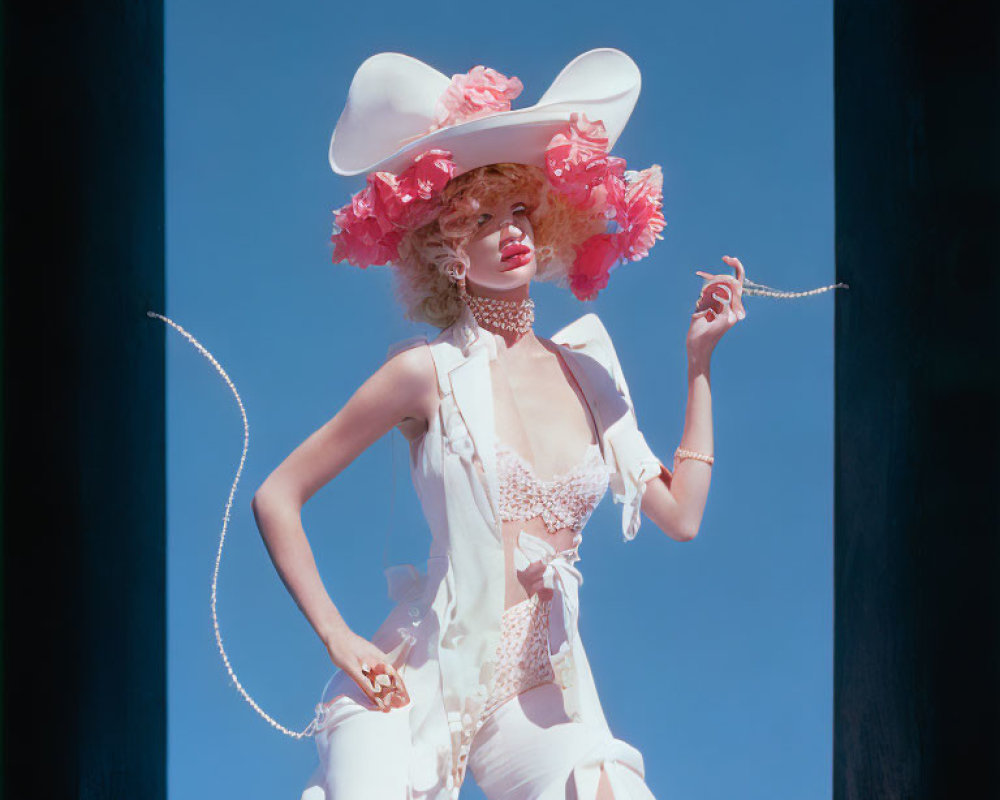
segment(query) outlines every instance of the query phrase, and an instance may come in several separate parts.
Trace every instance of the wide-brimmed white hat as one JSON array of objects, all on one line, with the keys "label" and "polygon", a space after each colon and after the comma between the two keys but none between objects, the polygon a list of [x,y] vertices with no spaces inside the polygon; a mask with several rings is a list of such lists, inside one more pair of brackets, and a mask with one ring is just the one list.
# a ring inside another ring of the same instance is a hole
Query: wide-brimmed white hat
[{"label": "wide-brimmed white hat", "polygon": [[506,162],[543,166],[545,148],[556,133],[563,129],[574,111],[603,122],[610,150],[622,132],[637,101],[642,83],[638,67],[628,55],[614,48],[598,48],[580,54],[566,65],[534,106],[498,112],[428,132],[434,122],[437,103],[452,79],[416,58],[393,52],[378,53],[365,60],[356,71],[329,146],[329,161],[334,173],[350,176],[377,171],[400,172],[420,153],[432,148],[450,151],[458,174],[488,164]]}]

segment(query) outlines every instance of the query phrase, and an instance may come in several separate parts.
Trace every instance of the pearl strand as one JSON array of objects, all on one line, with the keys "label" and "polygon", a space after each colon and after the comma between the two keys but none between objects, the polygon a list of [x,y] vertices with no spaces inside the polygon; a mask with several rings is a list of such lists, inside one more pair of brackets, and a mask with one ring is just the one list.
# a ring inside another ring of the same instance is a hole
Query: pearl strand
[{"label": "pearl strand", "polygon": [[145,314],[151,318],[157,318],[174,328],[192,344],[215,368],[235,397],[243,422],[243,448],[239,465],[227,500],[211,583],[211,615],[217,646],[230,678],[245,701],[267,722],[276,729],[294,739],[301,739],[314,736],[322,726],[320,723],[324,720],[323,705],[318,703],[315,709],[315,716],[303,730],[296,732],[284,726],[265,712],[245,689],[237,677],[223,645],[217,614],[217,584],[223,547],[230,518],[233,500],[246,460],[249,440],[249,426],[245,408],[235,385],[227,373],[211,353],[192,335],[172,319],[148,309]]},{"label": "pearl strand", "polygon": [[522,335],[531,330],[534,320],[534,302],[529,298],[517,301],[495,298],[484,297],[463,293],[462,298],[470,309],[478,324],[482,327],[492,327]]}]

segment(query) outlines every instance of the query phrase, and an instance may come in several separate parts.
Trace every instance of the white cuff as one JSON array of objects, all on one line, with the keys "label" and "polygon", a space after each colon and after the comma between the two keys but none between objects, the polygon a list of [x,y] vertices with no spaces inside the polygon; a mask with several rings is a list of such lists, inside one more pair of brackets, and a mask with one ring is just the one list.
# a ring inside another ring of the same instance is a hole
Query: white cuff
[{"label": "white cuff", "polygon": [[649,447],[644,437],[637,427],[633,414],[627,414],[608,433],[608,441],[612,448],[616,472],[611,484],[615,502],[623,504],[622,523],[623,538],[627,541],[632,540],[636,535],[641,523],[641,505],[648,481],[661,473],[661,463]]}]

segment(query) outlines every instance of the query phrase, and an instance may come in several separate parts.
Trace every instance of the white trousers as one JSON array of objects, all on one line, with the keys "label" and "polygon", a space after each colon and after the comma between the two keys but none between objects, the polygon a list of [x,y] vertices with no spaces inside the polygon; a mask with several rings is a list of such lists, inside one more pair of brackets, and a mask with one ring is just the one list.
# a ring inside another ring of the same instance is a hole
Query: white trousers
[{"label": "white trousers", "polygon": [[[638,750],[604,732],[566,718],[561,691],[555,683],[546,683],[517,695],[498,708],[477,732],[469,755],[469,770],[489,800],[595,800],[602,772],[606,772],[614,800],[656,800],[644,782],[644,764]],[[410,748],[409,706],[387,712],[374,711],[348,694],[338,699],[338,719],[317,737],[321,763],[300,800],[357,800],[362,797],[383,800],[409,800],[407,758],[399,756]]]}]

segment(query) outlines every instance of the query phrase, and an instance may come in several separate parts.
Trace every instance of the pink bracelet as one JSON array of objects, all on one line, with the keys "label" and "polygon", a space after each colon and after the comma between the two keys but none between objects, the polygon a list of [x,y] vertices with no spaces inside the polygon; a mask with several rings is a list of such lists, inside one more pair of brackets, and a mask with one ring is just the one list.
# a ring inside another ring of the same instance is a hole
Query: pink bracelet
[{"label": "pink bracelet", "polygon": [[679,447],[675,450],[674,459],[675,466],[679,460],[683,460],[685,458],[690,458],[702,461],[710,465],[714,464],[714,456],[705,454]]}]

